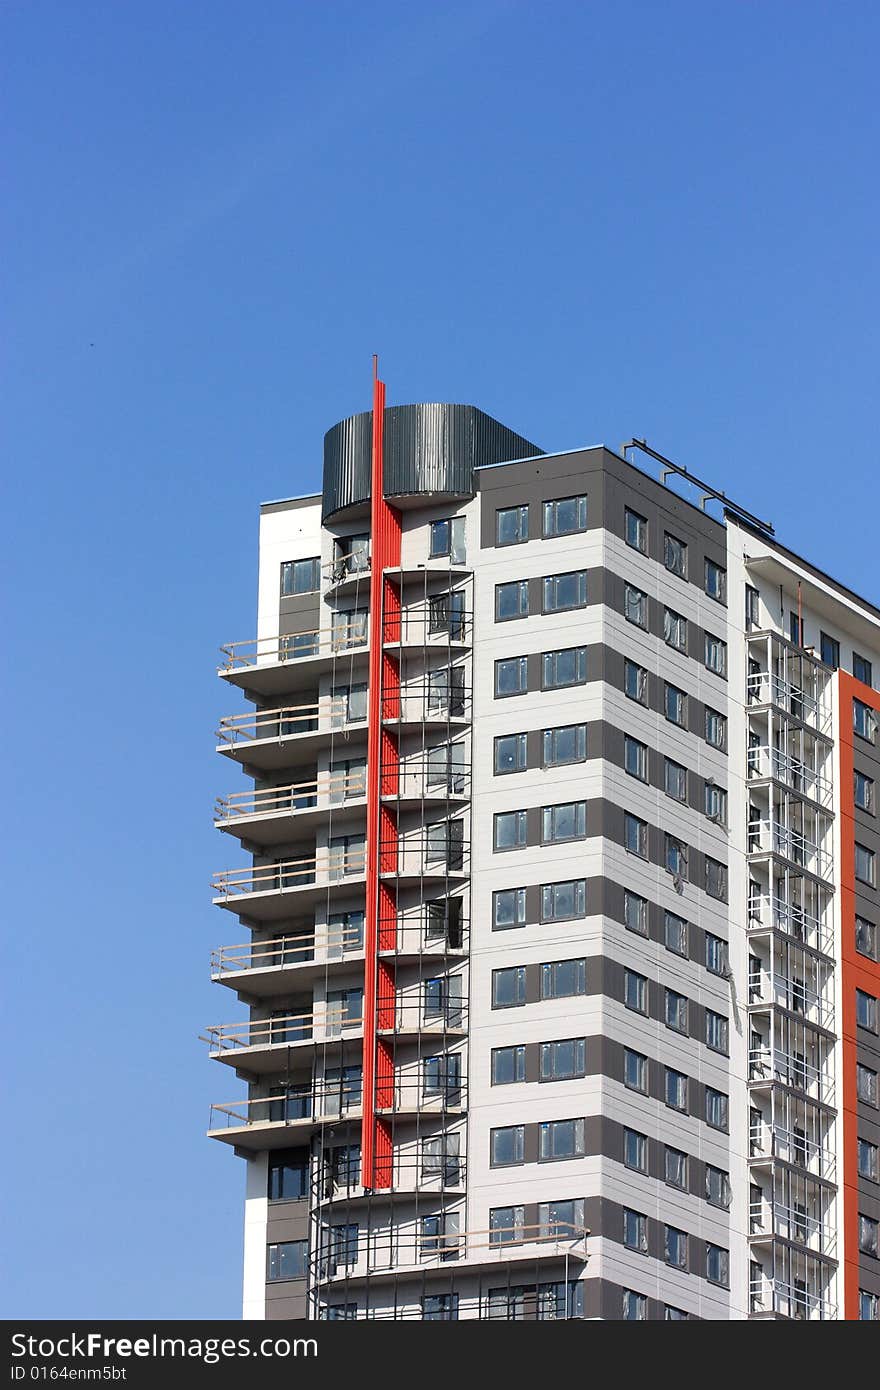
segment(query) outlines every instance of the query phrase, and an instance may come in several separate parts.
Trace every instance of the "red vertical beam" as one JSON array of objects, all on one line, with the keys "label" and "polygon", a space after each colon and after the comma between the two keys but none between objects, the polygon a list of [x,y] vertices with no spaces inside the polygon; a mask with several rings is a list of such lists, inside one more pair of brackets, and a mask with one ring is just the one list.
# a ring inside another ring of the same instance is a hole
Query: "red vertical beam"
[{"label": "red vertical beam", "polygon": [[[371,587],[368,713],[366,886],[363,1069],[362,1168],[365,1188],[388,1187],[391,1180],[391,1136],[386,1121],[377,1117],[377,1069],[380,1052],[378,1036],[380,983],[379,944],[381,907],[388,895],[381,891],[380,867],[382,834],[390,835],[389,815],[381,815],[383,643],[385,639],[383,611],[387,604],[392,614],[399,611],[395,585],[386,579],[386,570],[400,566],[401,531],[399,514],[385,501],[383,481],[383,441],[386,385],[376,377],[374,381],[372,435],[371,484]],[[390,1056],[386,1044],[381,1044],[382,1091],[386,1091]],[[387,990],[387,981],[382,979],[382,994]]]},{"label": "red vertical beam", "polygon": [[838,669],[839,719],[839,766],[841,821],[841,959],[843,1109],[843,1250],[844,1314],[845,1320],[859,1320],[859,1260],[858,1221],[859,1207],[857,1070],[858,1048],[856,1012],[856,990],[860,988],[873,995],[880,995],[880,965],[857,952],[855,944],[855,838],[853,698],[871,707],[880,719],[880,697],[877,692]]}]

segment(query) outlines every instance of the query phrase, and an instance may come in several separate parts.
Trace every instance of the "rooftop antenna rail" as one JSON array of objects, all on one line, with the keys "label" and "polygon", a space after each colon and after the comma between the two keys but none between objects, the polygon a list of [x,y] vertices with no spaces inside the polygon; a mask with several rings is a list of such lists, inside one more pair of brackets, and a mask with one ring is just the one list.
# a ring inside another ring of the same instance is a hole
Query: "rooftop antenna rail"
[{"label": "rooftop antenna rail", "polygon": [[726,512],[771,535],[776,535],[772,524],[759,518],[730,500],[723,491],[719,491],[700,480],[686,468],[675,463],[647,445],[646,440],[633,439],[621,446],[621,455],[628,463],[627,450],[639,449],[661,465],[661,481],[664,486],[668,486],[667,480],[670,474],[675,474],[683,478],[701,492],[701,509],[705,511],[708,500],[715,500],[721,503]]}]

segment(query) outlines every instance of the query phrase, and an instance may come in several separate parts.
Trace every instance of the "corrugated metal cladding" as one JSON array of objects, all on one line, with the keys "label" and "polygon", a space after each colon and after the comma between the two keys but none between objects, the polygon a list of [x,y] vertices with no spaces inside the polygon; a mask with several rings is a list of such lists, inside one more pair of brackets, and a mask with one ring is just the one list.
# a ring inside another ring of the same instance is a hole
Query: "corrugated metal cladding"
[{"label": "corrugated metal cladding", "polygon": [[[542,454],[542,450],[472,405],[431,403],[391,407],[385,411],[383,462],[384,493],[389,498],[435,495],[463,498],[474,494],[474,467]],[[323,506],[324,519],[349,506],[366,503],[370,493],[370,458],[372,422],[369,412],[342,421],[325,435]]]}]

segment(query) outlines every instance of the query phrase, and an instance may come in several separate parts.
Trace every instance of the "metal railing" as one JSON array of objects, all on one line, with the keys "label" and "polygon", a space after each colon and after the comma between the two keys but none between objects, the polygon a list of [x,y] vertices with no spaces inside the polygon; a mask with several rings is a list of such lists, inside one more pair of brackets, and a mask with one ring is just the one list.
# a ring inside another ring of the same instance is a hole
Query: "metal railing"
[{"label": "metal railing", "polygon": [[245,1049],[260,1049],[306,1042],[331,1040],[360,1032],[363,1027],[363,1012],[354,1015],[343,1006],[321,1005],[264,1020],[253,1020],[211,1026],[204,1031],[213,1054]]},{"label": "metal railing", "polygon": [[761,1008],[775,1006],[784,1008],[803,1017],[805,1021],[830,1029],[834,1016],[833,1003],[825,1000],[816,992],[808,989],[800,982],[782,973],[774,972],[772,979],[763,971],[760,978],[750,978],[748,1003]]},{"label": "metal railing", "polygon": [[355,723],[365,723],[366,713],[358,720],[349,719],[347,701],[343,696],[325,696],[305,703],[286,705],[266,710],[248,711],[221,718],[216,734],[218,743],[229,745],[264,740],[280,741],[287,738],[325,730],[329,733]]},{"label": "metal railing", "polygon": [[823,708],[819,701],[791,683],[767,671],[748,674],[746,684],[747,704],[775,705],[801,722],[823,734],[829,734],[831,727],[831,713]]},{"label": "metal railing", "polygon": [[452,875],[467,876],[470,868],[470,845],[467,837],[461,840],[428,836],[428,832],[419,830],[399,837],[385,837],[380,842],[380,872],[405,877],[443,878]]},{"label": "metal railing", "polygon": [[834,1182],[836,1170],[836,1154],[826,1146],[784,1126],[762,1122],[749,1127],[750,1157],[763,1160],[777,1158],[787,1163],[801,1167],[814,1176]]},{"label": "metal railing", "polygon": [[824,1218],[814,1216],[780,1202],[770,1202],[763,1199],[751,1200],[749,1210],[750,1236],[760,1238],[769,1238],[775,1235],[808,1247],[812,1251],[832,1256],[836,1247],[836,1228]]},{"label": "metal railing", "polygon": [[362,1109],[362,1089],[360,1079],[322,1083],[309,1081],[300,1085],[292,1084],[272,1095],[215,1104],[210,1107],[209,1130],[246,1129],[263,1124],[302,1125],[326,1119],[360,1118]]},{"label": "metal railing", "polygon": [[833,954],[833,927],[794,904],[788,903],[783,897],[752,893],[748,901],[749,928],[753,929],[757,926],[767,929],[778,929],[802,943],[827,955]]},{"label": "metal railing", "polygon": [[363,928],[330,924],[295,936],[281,936],[265,942],[252,942],[220,947],[211,953],[211,971],[213,979],[221,979],[226,974],[296,966],[310,963],[323,956],[340,958],[362,952],[364,948]]},{"label": "metal railing", "polygon": [[799,1090],[827,1105],[833,1105],[834,1089],[834,1075],[830,1069],[819,1067],[805,1059],[777,1048],[761,1047],[751,1047],[748,1054],[748,1083],[765,1084],[770,1081],[779,1082]]},{"label": "metal railing", "polygon": [[220,871],[213,876],[213,891],[216,900],[224,901],[243,895],[286,891],[324,882],[333,883],[347,878],[365,875],[366,853],[364,846],[336,851],[323,850],[313,856],[280,861],[276,864],[251,866],[239,869]]},{"label": "metal railing", "polygon": [[[568,1225],[554,1229],[533,1225],[521,1227],[516,1237],[501,1242],[498,1230],[452,1231],[426,1236],[413,1222],[401,1227],[391,1227],[386,1230],[371,1230],[358,1240],[341,1238],[331,1244],[329,1240],[309,1256],[315,1281],[343,1280],[407,1267],[420,1268],[450,1263],[503,1264],[510,1259],[512,1246],[529,1247],[529,1258],[544,1259],[572,1256],[586,1257],[584,1246],[589,1232],[586,1228]],[[332,1228],[325,1228],[322,1233],[325,1237]]]},{"label": "metal railing", "polygon": [[424,681],[405,683],[397,689],[385,690],[382,694],[382,715],[385,720],[414,723],[460,719],[466,721],[471,718],[472,690],[469,683],[454,687],[448,683],[439,688]]},{"label": "metal railing", "polygon": [[824,807],[831,807],[834,787],[829,779],[803,762],[777,749],[763,745],[748,748],[748,772],[751,779],[773,778],[792,790],[816,801]]},{"label": "metal railing", "polygon": [[323,564],[321,568],[322,576],[325,585],[331,587],[351,579],[370,579],[371,569],[371,555],[369,550],[338,554],[330,561]]},{"label": "metal railing", "polygon": [[322,773],[316,778],[307,781],[239,792],[216,797],[214,815],[215,822],[230,824],[238,817],[274,816],[280,814],[293,814],[301,810],[312,809],[324,803],[330,806],[364,798],[366,794],[366,766],[353,771]]},{"label": "metal railing", "polygon": [[381,768],[381,790],[383,795],[430,801],[452,797],[469,798],[471,786],[471,771],[470,758],[463,764],[445,763],[441,766],[422,756],[397,761],[386,761]]},{"label": "metal railing", "polygon": [[747,848],[749,853],[773,853],[781,856],[823,879],[830,879],[833,872],[833,857],[828,851],[808,839],[801,832],[796,831],[769,817],[759,817],[748,820]]},{"label": "metal railing", "polygon": [[[462,1156],[452,1156],[433,1165],[426,1165],[424,1157],[420,1153],[404,1152],[394,1149],[390,1166],[383,1171],[383,1187],[376,1190],[363,1187],[360,1160],[345,1162],[338,1166],[317,1163],[311,1179],[311,1190],[316,1203],[330,1203],[369,1196],[374,1199],[378,1195],[412,1191],[446,1193],[462,1196],[466,1183],[466,1159]],[[324,1148],[325,1159],[332,1153],[332,1149]]]},{"label": "metal railing", "polygon": [[752,1313],[777,1312],[789,1318],[801,1320],[836,1320],[838,1306],[821,1294],[798,1289],[784,1281],[752,1276],[750,1280],[750,1309]]},{"label": "metal railing", "polygon": [[367,613],[359,613],[356,622],[351,622],[333,631],[321,629],[242,640],[222,645],[220,649],[223,660],[219,668],[221,674],[252,666],[303,661],[317,657],[336,655],[367,646],[369,629]]},{"label": "metal railing", "polygon": [[399,612],[384,615],[382,626],[384,643],[423,646],[450,644],[468,645],[471,640],[473,625],[473,610],[459,602],[446,602],[446,595],[429,599],[427,604],[422,602],[402,607]]}]

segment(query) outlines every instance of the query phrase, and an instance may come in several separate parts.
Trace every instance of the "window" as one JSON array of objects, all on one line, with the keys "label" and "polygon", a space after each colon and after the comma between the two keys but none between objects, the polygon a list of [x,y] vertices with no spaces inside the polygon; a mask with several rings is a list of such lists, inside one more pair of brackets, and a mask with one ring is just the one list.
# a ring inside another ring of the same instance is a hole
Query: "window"
[{"label": "window", "polygon": [[647,1220],[644,1215],[633,1210],[624,1208],[623,1215],[623,1243],[628,1249],[647,1254]]},{"label": "window", "polygon": [[827,665],[836,670],[840,664],[840,649],[839,642],[824,632],[820,632],[820,648],[821,660]]},{"label": "window", "polygon": [[716,1129],[726,1131],[728,1127],[728,1096],[707,1085],[705,1091],[705,1119],[707,1124]]},{"label": "window", "polygon": [[465,517],[458,516],[438,520],[431,523],[430,538],[430,558],[449,557],[453,564],[463,564],[465,560]]},{"label": "window", "polygon": [[857,1067],[857,1095],[859,1099],[876,1107],[878,1103],[878,1072],[858,1062]]},{"label": "window", "polygon": [[562,688],[585,683],[587,678],[587,670],[586,647],[576,647],[543,653],[542,662],[542,689],[546,690]]},{"label": "window", "polygon": [[267,1283],[306,1277],[308,1241],[300,1240],[267,1245]]},{"label": "window", "polygon": [[858,988],[856,994],[856,1013],[858,1026],[865,1028],[875,1033],[878,1033],[878,1001],[876,997]]},{"label": "window", "polygon": [[880,1320],[880,1294],[873,1293],[863,1290],[859,1290],[859,1320]]},{"label": "window", "polygon": [[721,677],[726,677],[727,671],[727,643],[707,632],[703,635],[705,640],[704,653],[704,663],[707,669]]},{"label": "window", "polygon": [[664,711],[666,719],[680,727],[687,728],[687,696],[685,692],[668,683],[664,683]]},{"label": "window", "polygon": [[526,1002],[526,972],[524,966],[497,969],[492,972],[492,1008],[504,1008],[520,1006]]},{"label": "window", "polygon": [[858,770],[854,770],[854,798],[856,807],[872,814],[874,813],[874,780]]},{"label": "window", "polygon": [[436,669],[428,671],[428,710],[448,711],[451,716],[463,716],[465,712],[465,672],[463,666],[449,666]]},{"label": "window", "polygon": [[855,847],[855,875],[856,879],[870,886],[875,886],[876,881],[875,868],[875,855],[872,850],[856,842]]},{"label": "window", "polygon": [[875,1181],[880,1181],[880,1164],[878,1164],[878,1146],[862,1138],[858,1138],[857,1150],[858,1154],[858,1172],[859,1176]]},{"label": "window", "polygon": [[877,959],[877,933],[876,926],[867,920],[857,916],[855,923],[856,948],[858,952],[872,959]]},{"label": "window", "polygon": [[331,616],[331,643],[333,651],[337,652],[366,642],[368,635],[368,612],[353,609],[342,611],[334,611]]},{"label": "window", "polygon": [[647,1174],[647,1161],[648,1143],[647,1136],[628,1128],[624,1128],[623,1141],[625,1167]]},{"label": "window", "polygon": [[547,1237],[572,1237],[584,1232],[584,1203],[581,1198],[538,1203],[538,1221],[539,1235]]},{"label": "window", "polygon": [[677,878],[687,882],[688,874],[688,850],[686,845],[676,837],[665,834],[665,865],[668,872]]},{"label": "window", "polygon": [[320,589],[321,568],[320,557],[281,563],[281,576],[280,591],[282,597],[312,593]]},{"label": "window", "polygon": [[648,1058],[629,1048],[624,1048],[624,1084],[628,1088],[646,1095],[648,1088]]},{"label": "window", "polygon": [[648,671],[631,660],[626,658],[624,668],[624,689],[627,697],[643,705],[647,705],[648,699]]},{"label": "window", "polygon": [[727,869],[725,865],[705,855],[705,890],[710,897],[723,901],[727,901]]},{"label": "window", "polygon": [[524,656],[495,661],[495,698],[502,698],[521,694],[526,692],[528,688],[527,660]]},{"label": "window", "polygon": [[731,1192],[729,1174],[725,1171],[711,1165],[707,1164],[705,1173],[706,1199],[710,1204],[721,1208],[728,1209],[731,1201]]},{"label": "window", "polygon": [[492,1049],[491,1058],[491,1085],[497,1085],[514,1084],[525,1080],[525,1045],[515,1045]]},{"label": "window", "polygon": [[670,572],[683,579],[687,579],[687,544],[668,533],[664,534],[664,560],[665,568]]},{"label": "window", "polygon": [[309,1195],[309,1160],[307,1151],[303,1153],[279,1154],[269,1156],[268,1200],[273,1201],[299,1200]]},{"label": "window", "polygon": [[713,782],[706,780],[704,788],[704,806],[706,817],[722,825],[727,823],[727,793]]},{"label": "window", "polygon": [[496,545],[503,546],[523,543],[529,540],[529,519],[528,508],[526,504],[496,510]]},{"label": "window", "polygon": [[495,621],[506,621],[520,618],[529,615],[529,589],[527,580],[518,580],[496,585],[495,590]]},{"label": "window", "polygon": [[664,610],[664,639],[666,644],[686,654],[688,645],[688,632],[687,619],[667,607]]},{"label": "window", "polygon": [[435,1177],[439,1175],[445,1184],[454,1185],[459,1183],[461,1174],[459,1149],[460,1141],[458,1132],[449,1132],[422,1140],[422,1153],[421,1172],[423,1177]]},{"label": "window", "polygon": [[509,1166],[522,1163],[524,1159],[524,1125],[519,1125],[490,1129],[490,1161],[492,1166]]},{"label": "window", "polygon": [[722,939],[712,934],[707,932],[705,938],[705,962],[707,970],[716,975],[725,976],[728,971],[727,943]]},{"label": "window", "polygon": [[675,991],[666,988],[664,998],[664,1014],[666,1026],[684,1034],[688,1032],[688,1001],[686,997]]},{"label": "window", "polygon": [[622,1320],[647,1320],[647,1298],[643,1295],[624,1288],[622,1298]]},{"label": "window", "polygon": [[708,1281],[726,1288],[729,1287],[729,1254],[727,1250],[707,1242],[706,1249],[706,1277]]},{"label": "window", "polygon": [[643,936],[648,936],[648,904],[647,899],[628,890],[624,891],[624,923],[627,929]]},{"label": "window", "polygon": [[320,1308],[318,1314],[319,1320],[340,1321],[357,1320],[357,1301],[349,1301],[342,1304],[325,1305]]},{"label": "window", "polygon": [[[283,662],[303,657],[317,655],[319,648],[319,634],[315,632],[302,632],[282,635],[279,640],[279,660]],[[332,641],[337,644],[338,630],[337,615],[334,615]],[[359,640],[366,640],[365,635]],[[340,615],[344,618],[350,615]],[[336,644],[334,649],[339,649]],[[294,728],[293,732],[299,731]]]},{"label": "window", "polygon": [[429,634],[447,633],[452,641],[463,641],[466,617],[465,608],[465,590],[459,589],[429,598]]},{"label": "window", "polygon": [[526,770],[527,766],[527,737],[525,733],[496,737],[494,741],[494,772],[499,775]]},{"label": "window", "polygon": [[525,1233],[524,1207],[520,1205],[490,1209],[489,1220],[490,1245],[501,1245],[523,1240]]},{"label": "window", "polygon": [[548,767],[561,766],[585,761],[587,752],[587,724],[573,724],[551,729],[543,730],[543,766]]},{"label": "window", "polygon": [[586,1041],[583,1037],[542,1043],[540,1047],[540,1078],[542,1082],[566,1080],[585,1076],[586,1060],[585,1055]]},{"label": "window", "polygon": [[706,706],[705,711],[705,740],[709,745],[722,750],[726,748],[727,738],[727,720],[725,716]]},{"label": "window", "polygon": [[350,722],[358,722],[366,719],[368,714],[367,695],[367,687],[365,683],[348,686],[336,686],[331,692],[331,727],[336,728]]},{"label": "window", "polygon": [[880,1257],[880,1222],[864,1214],[859,1214],[859,1251],[875,1258]]},{"label": "window", "polygon": [[526,918],[526,891],[523,887],[514,889],[500,890],[493,892],[493,930],[503,930],[524,926]]},{"label": "window", "polygon": [[467,774],[465,758],[465,746],[463,742],[437,745],[427,751],[426,786],[431,787],[443,786],[447,791],[460,794],[464,792]]},{"label": "window", "polygon": [[707,595],[720,603],[725,603],[727,595],[727,574],[726,570],[708,558],[705,561],[705,569],[704,588]]},{"label": "window", "polygon": [[854,652],[853,655],[853,674],[856,679],[869,686],[873,685],[872,674],[872,662]]},{"label": "window", "polygon": [[624,599],[624,614],[625,620],[644,630],[648,628],[648,595],[631,585],[626,583]]},{"label": "window", "polygon": [[546,539],[585,531],[587,526],[587,497],[583,495],[549,501],[543,503],[543,534]]},{"label": "window", "polygon": [[458,1303],[459,1297],[457,1293],[443,1293],[445,1294],[421,1295],[422,1320],[458,1320]]},{"label": "window", "polygon": [[748,632],[759,628],[759,607],[760,597],[758,589],[746,583],[745,588],[745,630]]},{"label": "window", "polygon": [[665,1183],[679,1190],[688,1191],[688,1154],[666,1145],[664,1156],[664,1169]]},{"label": "window", "polygon": [[572,880],[543,886],[542,893],[541,919],[543,923],[569,920],[585,916],[585,880]]},{"label": "window", "polygon": [[463,822],[460,820],[437,822],[428,825],[426,832],[426,862],[444,862],[449,870],[460,870],[463,865]]},{"label": "window", "polygon": [[425,1097],[442,1096],[452,1105],[457,1104],[460,1094],[462,1078],[461,1069],[461,1055],[456,1053],[432,1055],[423,1059],[423,1093]]},{"label": "window", "polygon": [[626,544],[646,555],[648,547],[648,524],[647,519],[629,508],[625,508],[625,536]]},{"label": "window", "polygon": [[670,1305],[665,1305],[664,1312],[664,1320],[691,1320],[691,1314]]},{"label": "window", "polygon": [[729,1026],[727,1018],[707,1008],[705,1015],[705,1038],[706,1044],[710,1049],[724,1054],[728,1054],[729,1044]]},{"label": "window", "polygon": [[664,938],[666,948],[676,954],[685,958],[688,956],[688,924],[685,919],[667,910],[664,914]]},{"label": "window", "polygon": [[584,995],[586,991],[586,958],[579,958],[541,964],[541,999],[545,1000]]},{"label": "window", "polygon": [[874,712],[869,706],[858,700],[853,699],[853,725],[855,733],[873,744],[876,738],[876,718]]},{"label": "window", "polygon": [[802,620],[796,612],[790,610],[789,617],[789,633],[791,642],[798,646],[803,646]]},{"label": "window", "polygon": [[647,1014],[647,978],[633,971],[626,969],[624,973],[624,1003],[627,1008],[643,1014]]},{"label": "window", "polygon": [[521,847],[526,844],[527,814],[525,810],[503,813],[497,813],[494,817],[494,850],[499,851],[506,851]]},{"label": "window", "polygon": [[665,1070],[665,1102],[669,1107],[683,1112],[687,1112],[687,1102],[688,1080],[686,1076],[668,1066]]},{"label": "window", "polygon": [[571,610],[583,607],[587,604],[587,571],[575,571],[557,575],[545,577],[543,581],[543,613],[548,613]]},{"label": "window", "polygon": [[572,802],[542,808],[542,843],[547,844],[569,841],[586,837],[586,802]]},{"label": "window", "polygon": [[648,828],[647,823],[629,813],[625,813],[624,822],[624,838],[626,851],[645,859],[648,855]]},{"label": "window", "polygon": [[647,773],[648,750],[646,745],[628,735],[624,735],[624,763],[625,769],[628,774],[637,778],[643,782],[647,782],[648,771]]},{"label": "window", "polygon": [[666,1263],[676,1268],[684,1270],[688,1269],[688,1239],[687,1234],[679,1229],[667,1225],[665,1228],[664,1247]]},{"label": "window", "polygon": [[576,1119],[560,1120],[541,1123],[539,1127],[539,1161],[552,1161],[582,1156],[585,1152],[585,1121],[581,1118]]},{"label": "window", "polygon": [[687,781],[688,777],[687,770],[681,765],[667,757],[664,761],[664,785],[666,794],[681,803],[687,803]]}]

